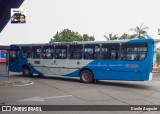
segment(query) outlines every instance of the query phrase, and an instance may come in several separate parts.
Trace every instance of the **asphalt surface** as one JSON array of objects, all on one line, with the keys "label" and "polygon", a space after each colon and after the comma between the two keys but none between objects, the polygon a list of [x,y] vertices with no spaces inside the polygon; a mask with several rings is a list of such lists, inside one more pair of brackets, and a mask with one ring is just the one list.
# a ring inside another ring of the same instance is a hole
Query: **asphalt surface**
[{"label": "asphalt surface", "polygon": [[[82,83],[77,79],[73,78],[57,77],[59,76],[50,77],[48,76],[44,78],[35,76],[31,77],[24,77],[20,74],[10,73],[9,79],[6,77],[0,77],[0,105],[160,105],[160,73],[154,73],[152,81],[139,82],[135,81],[98,81],[97,83],[87,84]],[[116,111],[106,112],[108,113],[122,114],[127,113],[125,114],[131,113],[142,114],[140,113],[147,114],[156,114],[160,113],[155,111],[151,112],[133,111],[135,112],[128,111],[120,112]],[[66,111],[57,111],[53,112],[44,112],[47,113],[66,113],[71,114],[69,113],[92,113],[89,111],[87,112],[81,111],[83,112],[70,111],[72,112]],[[93,113],[107,113],[100,110],[100,112],[94,111]],[[1,113],[8,113],[10,114],[11,112],[0,112]],[[12,112],[14,113],[21,113],[19,112]],[[29,112],[32,113],[34,112]]]},{"label": "asphalt surface", "polygon": [[7,67],[6,63],[1,63],[0,61],[0,74],[8,73],[7,72]]}]

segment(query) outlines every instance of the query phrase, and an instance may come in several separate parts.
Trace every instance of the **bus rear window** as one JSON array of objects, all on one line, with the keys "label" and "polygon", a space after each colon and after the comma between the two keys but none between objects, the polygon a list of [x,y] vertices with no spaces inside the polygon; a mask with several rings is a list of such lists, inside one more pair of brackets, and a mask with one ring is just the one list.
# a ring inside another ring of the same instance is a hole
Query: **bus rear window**
[{"label": "bus rear window", "polygon": [[122,44],[122,52],[121,59],[124,60],[136,60],[134,61],[139,60],[144,60],[146,56],[148,48],[146,43],[126,43]]}]

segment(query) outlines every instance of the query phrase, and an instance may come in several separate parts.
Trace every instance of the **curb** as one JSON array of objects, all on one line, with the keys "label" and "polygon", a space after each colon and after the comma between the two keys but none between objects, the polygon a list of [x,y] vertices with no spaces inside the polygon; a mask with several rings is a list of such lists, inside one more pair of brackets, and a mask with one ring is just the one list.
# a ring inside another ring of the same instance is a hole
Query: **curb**
[{"label": "curb", "polygon": [[7,81],[9,80],[6,81],[2,80],[4,81],[0,81],[0,87],[8,86],[12,86],[10,85],[15,86],[21,86],[30,85],[34,84],[33,81],[28,80],[16,81]]}]

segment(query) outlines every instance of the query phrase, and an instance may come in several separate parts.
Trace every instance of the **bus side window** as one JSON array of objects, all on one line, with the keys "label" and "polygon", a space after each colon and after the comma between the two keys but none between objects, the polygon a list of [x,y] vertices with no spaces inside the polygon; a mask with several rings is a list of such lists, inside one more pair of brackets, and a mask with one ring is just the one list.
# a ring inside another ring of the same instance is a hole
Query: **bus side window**
[{"label": "bus side window", "polygon": [[21,47],[21,57],[24,58],[30,58],[30,46],[25,46]]},{"label": "bus side window", "polygon": [[98,45],[97,44],[94,48],[94,59],[100,59],[100,46]]},{"label": "bus side window", "polygon": [[42,56],[44,59],[53,59],[54,53],[54,46],[43,46],[43,50],[42,53],[43,51]]},{"label": "bus side window", "polygon": [[101,59],[106,59],[108,54],[107,55],[108,49],[104,47],[102,47],[102,48]]},{"label": "bus side window", "polygon": [[70,59],[82,59],[82,52],[83,46],[81,45],[71,45],[69,46],[68,57]]},{"label": "bus side window", "polygon": [[10,60],[13,61],[17,59],[17,52],[15,51],[10,51]]},{"label": "bus side window", "polygon": [[42,48],[41,46],[32,46],[31,50],[32,54],[32,58],[37,59],[41,58],[41,54]]},{"label": "bus side window", "polygon": [[123,49],[121,58],[124,60],[136,60],[134,61],[139,60],[144,60],[146,56],[147,50],[147,44],[145,43],[126,43],[122,44],[122,51]]},{"label": "bus side window", "polygon": [[111,53],[111,58],[109,59],[115,60],[116,58],[116,50],[112,50]]},{"label": "bus side window", "polygon": [[93,59],[93,48],[85,48],[84,51],[84,59]]},{"label": "bus side window", "polygon": [[98,44],[87,44],[89,45],[85,45],[84,50],[84,59],[99,59],[100,57],[100,45]]},{"label": "bus side window", "polygon": [[55,49],[55,58],[58,59],[66,59],[67,57],[67,46],[56,46]]},{"label": "bus side window", "polygon": [[118,44],[102,44],[102,49],[101,58],[104,59],[111,60],[115,60],[119,59],[119,53],[120,45]]}]

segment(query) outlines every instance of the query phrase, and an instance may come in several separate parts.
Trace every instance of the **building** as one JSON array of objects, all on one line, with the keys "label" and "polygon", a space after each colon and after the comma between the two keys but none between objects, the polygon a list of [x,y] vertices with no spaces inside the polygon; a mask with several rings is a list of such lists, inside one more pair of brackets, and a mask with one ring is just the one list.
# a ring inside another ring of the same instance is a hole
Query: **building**
[{"label": "building", "polygon": [[7,50],[0,50],[0,62],[6,62],[6,56]]}]

